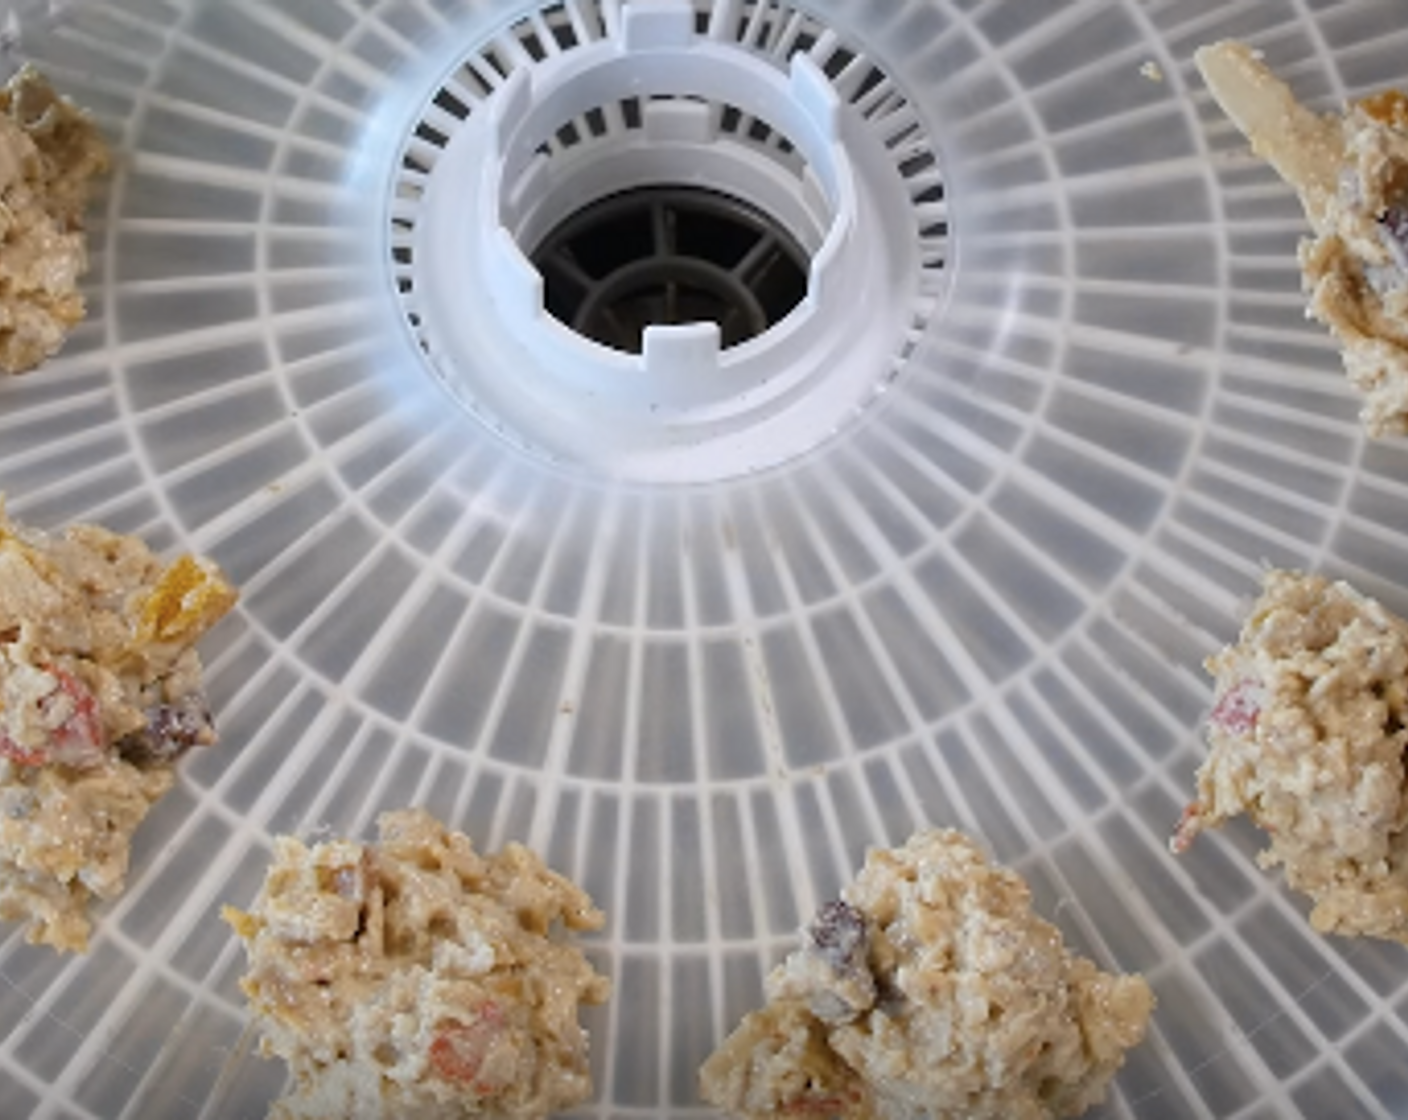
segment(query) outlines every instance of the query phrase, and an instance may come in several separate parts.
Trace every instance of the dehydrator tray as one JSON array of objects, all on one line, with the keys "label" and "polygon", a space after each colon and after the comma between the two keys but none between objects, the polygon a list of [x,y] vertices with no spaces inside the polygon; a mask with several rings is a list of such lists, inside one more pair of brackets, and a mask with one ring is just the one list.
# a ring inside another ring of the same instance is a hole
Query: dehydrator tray
[{"label": "dehydrator tray", "polygon": [[[1305,228],[1299,204],[1215,108],[1191,61],[1200,44],[1245,39],[1316,108],[1408,79],[1408,21],[1401,3],[1363,0],[694,0],[691,27],[712,61],[668,66],[685,33],[614,0],[123,0],[10,3],[0,18],[5,63],[33,62],[96,117],[116,156],[90,226],[89,318],[43,370],[0,382],[0,484],[11,515],[45,528],[85,519],[215,558],[242,590],[241,606],[202,645],[222,743],[185,759],[178,784],[138,833],[127,894],[103,908],[89,953],[64,957],[0,929],[0,1116],[261,1117],[283,1086],[283,1067],[256,1054],[237,983],[244,959],[218,908],[251,900],[278,834],[369,836],[379,810],[422,804],[490,849],[520,839],[589,889],[610,923],[586,944],[616,993],[589,1015],[596,1094],[581,1117],[703,1116],[695,1073],[715,1044],[760,1000],[763,975],[875,844],[897,844],[920,825],[962,827],[1030,882],[1039,910],[1103,967],[1146,974],[1159,1008],[1098,1117],[1354,1118],[1408,1115],[1408,961],[1401,946],[1314,934],[1302,899],[1256,865],[1257,833],[1236,822],[1174,860],[1166,842],[1190,793],[1212,691],[1201,661],[1231,639],[1266,565],[1328,573],[1408,613],[1408,441],[1366,438],[1330,336],[1306,319],[1294,249]],[[533,282],[480,220],[504,196],[569,336],[532,316]],[[643,323],[728,317],[724,352],[685,329],[629,358]],[[636,270],[625,280],[572,266],[614,252]],[[629,47],[644,54],[584,79],[584,60]]]}]

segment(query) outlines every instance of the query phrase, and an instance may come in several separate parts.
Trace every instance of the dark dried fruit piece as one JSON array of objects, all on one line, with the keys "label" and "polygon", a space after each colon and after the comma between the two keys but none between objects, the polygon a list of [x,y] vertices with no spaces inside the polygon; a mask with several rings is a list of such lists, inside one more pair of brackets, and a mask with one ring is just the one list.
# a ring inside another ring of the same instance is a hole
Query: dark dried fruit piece
[{"label": "dark dried fruit piece", "polygon": [[1400,271],[1408,274],[1408,204],[1389,207],[1379,220],[1380,236],[1385,246],[1389,251]]},{"label": "dark dried fruit piece", "polygon": [[159,704],[147,710],[148,726],[124,737],[116,744],[119,755],[128,762],[140,767],[170,764],[194,746],[209,745],[215,741],[213,721],[203,696],[194,693],[176,704]]},{"label": "dark dried fruit piece", "polygon": [[823,904],[807,931],[810,949],[819,956],[834,970],[844,973],[867,969],[868,932],[865,917],[861,911],[841,899]]},{"label": "dark dried fruit piece", "polygon": [[491,1068],[493,1053],[505,1029],[505,1014],[496,1002],[486,1001],[469,1022],[451,1021],[441,1024],[429,1051],[430,1067],[437,1076],[482,1097],[490,1097],[503,1091],[509,1083],[504,1077],[505,1070]]}]

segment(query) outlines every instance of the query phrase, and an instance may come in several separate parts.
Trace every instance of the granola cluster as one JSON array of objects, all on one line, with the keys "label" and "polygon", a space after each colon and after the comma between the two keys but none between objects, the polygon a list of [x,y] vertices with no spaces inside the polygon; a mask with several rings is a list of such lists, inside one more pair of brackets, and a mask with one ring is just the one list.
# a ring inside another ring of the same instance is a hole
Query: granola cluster
[{"label": "granola cluster", "polygon": [[842,899],[823,906],[797,949],[767,980],[767,1006],[747,1016],[701,1069],[701,1089],[706,1100],[745,1120],[788,1115],[865,1120],[1038,1120],[1078,1115],[1103,1097],[1126,1052],[1143,1038],[1154,1002],[1142,977],[1111,975],[1066,950],[1058,930],[1032,912],[1029,890],[1017,873],[991,865],[974,842],[954,831],[919,832],[898,850],[874,850]]},{"label": "granola cluster", "polygon": [[245,942],[249,967],[242,984],[262,1032],[262,1050],[289,1063],[295,1087],[274,1109],[276,1118],[330,1118],[538,1118],[582,1103],[591,1093],[587,1035],[577,1020],[580,1005],[605,1002],[611,986],[557,930],[598,930],[605,920],[586,894],[519,844],[482,857],[464,835],[448,830],[422,809],[383,813],[378,844],[364,845],[340,839],[308,846],[291,837],[280,837],[264,886],[248,913],[227,907],[226,918]]},{"label": "granola cluster", "polygon": [[1206,729],[1210,752],[1197,774],[1197,794],[1172,842],[1176,852],[1186,849],[1198,832],[1244,812],[1267,834],[1268,846],[1259,859],[1264,866],[1283,866],[1289,884],[1315,901],[1310,921],[1323,933],[1364,934],[1408,942],[1408,781],[1403,754],[1408,747],[1408,623],[1347,585],[1317,576],[1274,570],[1266,573],[1262,592],[1243,625],[1238,641],[1210,658],[1206,665],[1215,678],[1215,703]]},{"label": "granola cluster", "polygon": [[116,896],[123,889],[132,835],[154,802],[172,786],[176,760],[189,748],[215,742],[195,643],[235,603],[235,593],[212,563],[187,555],[165,565],[137,538],[82,524],[52,536],[9,521],[0,503],[0,919],[29,921],[29,939],[67,950],[84,950],[90,932],[89,903]]},{"label": "granola cluster", "polygon": [[93,181],[109,168],[108,147],[87,115],[56,93],[39,72],[27,67],[0,89],[0,372],[21,373],[32,369],[59,351],[70,330],[84,318],[86,308],[77,284],[89,266],[83,219]]}]

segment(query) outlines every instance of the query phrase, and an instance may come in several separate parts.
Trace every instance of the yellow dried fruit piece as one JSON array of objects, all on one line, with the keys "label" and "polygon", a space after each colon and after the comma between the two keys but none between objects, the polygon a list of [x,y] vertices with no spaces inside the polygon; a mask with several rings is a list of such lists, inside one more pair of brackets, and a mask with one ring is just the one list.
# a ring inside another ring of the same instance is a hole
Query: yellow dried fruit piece
[{"label": "yellow dried fruit piece", "polygon": [[140,644],[192,641],[232,607],[236,599],[236,592],[224,579],[218,568],[211,562],[186,554],[178,558],[162,574],[157,583],[138,605],[136,640]]},{"label": "yellow dried fruit piece", "polygon": [[1408,96],[1396,89],[1390,89],[1367,96],[1359,101],[1358,105],[1368,116],[1388,126],[1408,130]]},{"label": "yellow dried fruit piece", "polygon": [[251,940],[262,930],[263,924],[259,919],[248,913],[226,904],[221,909],[221,916],[224,921],[231,926],[238,937],[247,940]]}]

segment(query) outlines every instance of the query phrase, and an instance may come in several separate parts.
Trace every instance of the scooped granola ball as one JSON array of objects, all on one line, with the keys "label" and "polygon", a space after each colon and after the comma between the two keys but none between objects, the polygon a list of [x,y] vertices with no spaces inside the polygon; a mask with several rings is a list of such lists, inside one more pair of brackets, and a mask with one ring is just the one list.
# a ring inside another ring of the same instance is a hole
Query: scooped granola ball
[{"label": "scooped granola ball", "polygon": [[896,850],[874,850],[841,901],[826,903],[803,934],[803,944],[767,980],[768,1005],[749,1015],[702,1067],[701,1092],[708,1101],[745,1120],[788,1115],[869,1120],[1035,1120],[1074,1116],[1102,1099],[1127,1050],[1143,1038],[1154,1002],[1142,977],[1109,975],[1066,949],[1058,930],[1032,912],[1029,890],[1017,873],[991,865],[975,843],[955,831],[926,831]]},{"label": "scooped granola ball", "polygon": [[177,759],[189,748],[215,743],[215,727],[204,695],[203,668],[194,644],[235,604],[237,594],[212,562],[188,554],[165,564],[140,540],[91,525],[72,526],[61,533],[47,534],[9,519],[0,500],[0,919],[27,921],[30,941],[77,952],[87,948],[94,900],[115,898],[124,888],[132,837],[154,803],[173,786]]},{"label": "scooped granola ball", "polygon": [[273,1109],[276,1119],[447,1120],[471,1117],[528,1120],[573,1107],[591,1095],[587,1032],[578,1023],[579,1006],[605,1002],[611,985],[560,932],[599,929],[605,920],[584,892],[519,844],[481,857],[464,835],[448,830],[422,809],[383,813],[378,844],[331,841],[308,846],[291,837],[280,837],[264,886],[248,913],[227,907],[224,915],[245,943],[249,968],[242,982],[261,1032],[263,1053],[288,1062],[295,1088]]},{"label": "scooped granola ball", "polygon": [[1206,666],[1215,678],[1215,702],[1206,728],[1210,752],[1197,774],[1197,797],[1184,814],[1172,841],[1174,852],[1185,851],[1199,832],[1244,812],[1268,835],[1268,846],[1258,859],[1265,867],[1283,866],[1289,884],[1314,900],[1311,922],[1320,932],[1375,936],[1408,943],[1408,779],[1403,755],[1408,746],[1408,623],[1344,583],[1275,569],[1265,574],[1262,594],[1253,605],[1236,642],[1209,659]]}]

